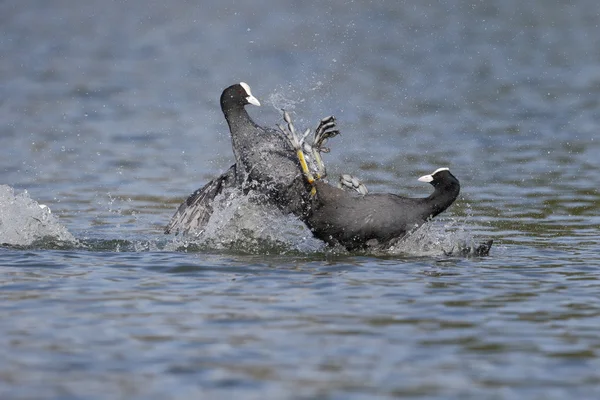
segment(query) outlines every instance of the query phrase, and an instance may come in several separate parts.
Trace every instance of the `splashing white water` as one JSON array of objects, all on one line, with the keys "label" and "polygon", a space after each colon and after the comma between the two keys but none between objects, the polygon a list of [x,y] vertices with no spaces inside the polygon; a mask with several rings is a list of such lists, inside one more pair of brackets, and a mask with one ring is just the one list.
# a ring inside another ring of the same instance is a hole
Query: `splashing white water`
[{"label": "splashing white water", "polygon": [[41,205],[29,197],[27,190],[21,193],[15,194],[14,189],[6,185],[0,185],[0,243],[5,244],[21,246],[27,246],[32,244],[37,240],[47,239],[48,238],[56,241],[76,243],[76,239],[65,227],[58,222],[58,218],[52,214],[49,208],[45,205]]},{"label": "splashing white water", "polygon": [[472,250],[477,247],[475,238],[469,230],[468,225],[465,220],[459,219],[451,219],[446,221],[438,220],[429,221],[404,238],[385,250],[386,254],[394,255],[429,256],[457,255],[461,254],[466,255],[470,254]]},{"label": "splashing white water", "polygon": [[269,95],[268,103],[270,103],[278,112],[283,109],[289,111],[293,111],[299,103],[303,102],[303,100],[293,100],[285,96],[284,92],[274,92]]},{"label": "splashing white water", "polygon": [[192,244],[217,250],[236,250],[253,253],[284,253],[288,251],[295,251],[305,253],[312,253],[325,250],[325,243],[313,237],[312,232],[296,216],[283,214],[278,208],[272,205],[266,204],[262,195],[251,192],[247,195],[242,195],[237,189],[226,189],[214,199],[214,210],[204,230],[195,236],[189,236],[175,240],[174,244],[186,246]]},{"label": "splashing white water", "polygon": [[322,81],[313,82],[312,80],[310,84],[302,85],[298,85],[288,84],[288,85],[280,87],[268,95],[268,103],[275,108],[278,112],[282,109],[284,109],[290,112],[294,111],[298,105],[306,102],[306,99],[303,97],[306,92],[312,92],[321,90],[324,85]]}]

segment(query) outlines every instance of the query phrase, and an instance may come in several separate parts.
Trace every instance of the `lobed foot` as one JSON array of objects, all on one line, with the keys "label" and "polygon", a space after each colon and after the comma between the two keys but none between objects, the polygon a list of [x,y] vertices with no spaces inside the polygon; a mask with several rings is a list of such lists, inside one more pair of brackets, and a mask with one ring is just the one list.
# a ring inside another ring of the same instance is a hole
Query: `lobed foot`
[{"label": "lobed foot", "polygon": [[282,110],[284,119],[286,126],[277,125],[295,151],[302,150],[304,154],[305,160],[309,163],[313,173],[320,179],[325,177],[325,167],[320,156],[321,152],[329,152],[330,150],[324,146],[329,138],[336,136],[340,133],[336,125],[335,117],[331,116],[321,119],[315,131],[312,143],[310,143],[306,140],[311,131],[307,129],[302,135],[298,134],[292,121],[290,115],[286,110]]},{"label": "lobed foot", "polygon": [[302,150],[305,143],[306,138],[311,131],[307,129],[300,138],[297,133],[294,125],[289,114],[286,110],[282,109],[284,121],[286,122],[287,126],[285,127],[279,124],[277,126],[287,139],[290,144],[294,150]]},{"label": "lobed foot", "polygon": [[323,118],[316,129],[313,142],[313,148],[319,149],[318,151],[326,153],[330,151],[328,148],[324,147],[328,139],[338,135],[340,132],[336,128],[336,121],[334,116],[328,116],[330,117]]},{"label": "lobed foot", "polygon": [[329,138],[336,136],[340,133],[336,126],[335,117],[329,116],[321,120],[315,132],[312,146],[310,149],[314,163],[314,168],[316,169],[318,178],[322,179],[326,177],[327,175],[326,169],[321,157],[320,152],[327,153],[331,150],[325,146]]},{"label": "lobed foot", "polygon": [[[329,148],[324,147],[328,139],[338,135],[340,133],[336,125],[335,117],[331,116],[321,119],[315,131],[312,143],[307,142],[307,138],[310,133],[309,128],[301,135],[298,134],[291,118],[290,114],[286,111],[282,110],[284,120],[287,126],[277,125],[296,153],[301,165],[302,171],[308,182],[312,185],[316,179],[322,179],[326,177],[326,169],[321,157],[320,152],[330,152]],[[314,186],[311,193],[316,193]]]},{"label": "lobed foot", "polygon": [[[314,186],[314,177],[307,163],[305,154],[303,148],[305,144],[305,140],[311,130],[307,129],[301,137],[299,137],[292,122],[291,118],[288,112],[282,109],[284,119],[287,124],[286,128],[278,123],[277,126],[294,150],[300,163],[302,171],[308,183]],[[313,187],[310,194],[315,194],[317,190]]]},{"label": "lobed foot", "polygon": [[341,175],[339,180],[338,187],[342,189],[348,189],[355,190],[362,195],[367,195],[368,191],[365,185],[357,178],[348,174]]}]

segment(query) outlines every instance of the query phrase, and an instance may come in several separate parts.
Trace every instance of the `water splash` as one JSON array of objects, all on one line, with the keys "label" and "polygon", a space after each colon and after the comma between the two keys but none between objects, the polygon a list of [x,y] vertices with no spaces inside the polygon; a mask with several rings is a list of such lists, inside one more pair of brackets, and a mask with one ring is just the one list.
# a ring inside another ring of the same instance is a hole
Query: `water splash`
[{"label": "water splash", "polygon": [[237,190],[233,189],[226,189],[214,199],[214,211],[204,230],[195,236],[176,238],[172,244],[179,249],[193,249],[232,250],[258,254],[281,254],[289,252],[311,253],[323,251],[326,247],[323,242],[313,237],[311,231],[296,216],[284,214],[273,205],[266,204],[263,195],[253,192],[243,195]]},{"label": "water splash", "polygon": [[45,242],[44,247],[50,247],[75,244],[77,240],[64,226],[60,224],[57,217],[53,215],[47,205],[41,205],[29,197],[27,191],[16,194],[11,186],[0,185],[0,243],[7,245],[20,246],[30,246],[37,242]]},{"label": "water splash", "polygon": [[[287,111],[292,112],[300,105],[306,102],[305,94],[308,92],[320,91],[324,86],[323,81],[313,81],[305,85],[293,84],[289,83],[284,86],[280,86],[268,95],[267,103],[279,112],[282,108]],[[298,119],[299,123],[304,120]]]},{"label": "water splash", "polygon": [[[143,238],[138,235],[128,238],[122,234],[116,239],[76,239],[58,220],[46,205],[41,205],[29,197],[27,191],[16,194],[10,186],[0,184],[0,243],[7,245],[42,248],[57,248],[76,247],[89,250],[123,252],[175,251],[210,252],[232,251],[253,254],[311,254],[329,252],[341,255],[350,253],[341,248],[329,248],[321,241],[313,237],[312,232],[296,216],[283,214],[279,209],[266,203],[263,195],[251,191],[246,195],[235,189],[227,189],[215,198],[213,214],[204,230],[196,235],[170,237],[161,235],[159,239],[153,235]],[[365,251],[366,255],[383,256],[428,256],[465,255],[464,249],[476,247],[476,240],[469,230],[468,216],[461,219],[455,218],[447,220],[437,219],[423,225],[408,236],[388,248]]]},{"label": "water splash", "polygon": [[486,248],[483,242],[472,233],[471,226],[468,221],[469,216],[462,218],[438,219],[427,222],[411,233],[407,236],[382,251],[385,255],[401,255],[435,257],[436,256],[462,256],[485,255],[485,253],[480,253]]},{"label": "water splash", "polygon": [[286,96],[285,91],[277,91],[279,92],[274,92],[269,95],[268,102],[270,104],[279,112],[280,110],[284,109],[291,112],[296,108],[297,104],[301,103],[305,100],[294,100]]},{"label": "water splash", "polygon": [[[244,195],[237,190],[228,189],[215,198],[215,207],[212,215],[204,230],[195,236],[190,235],[174,238],[172,242],[166,246],[164,250],[207,251],[237,251],[254,254],[285,254],[290,252],[308,254],[331,252],[338,254],[351,254],[341,247],[329,248],[321,240],[314,238],[307,226],[295,216],[284,214],[274,206],[266,204],[264,196],[254,192]],[[370,249],[360,254],[379,256],[423,256],[427,257],[446,256],[469,256],[477,246],[477,241],[470,229],[467,216],[462,218],[439,219],[426,223],[401,240],[386,248]]]}]

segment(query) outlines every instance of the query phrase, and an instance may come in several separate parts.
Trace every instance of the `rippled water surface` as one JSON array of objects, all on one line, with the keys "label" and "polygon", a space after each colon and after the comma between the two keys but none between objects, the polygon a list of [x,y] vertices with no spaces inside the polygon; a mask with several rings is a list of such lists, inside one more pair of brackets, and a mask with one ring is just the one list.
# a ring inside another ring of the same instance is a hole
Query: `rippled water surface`
[{"label": "rippled water surface", "polygon": [[[600,398],[599,168],[600,164],[600,6],[596,1],[460,2],[358,2],[276,1],[262,2],[56,1],[9,1],[0,2],[0,172],[0,316],[0,399],[326,398],[341,399],[412,397],[435,399]],[[201,241],[162,235],[162,230],[180,202],[190,193],[230,166],[233,160],[228,131],[217,101],[224,86],[246,80],[264,106],[248,110],[257,122],[271,126],[280,121],[279,107],[289,108],[298,124],[312,128],[321,117],[334,113],[342,130],[325,159],[331,176],[347,172],[360,176],[371,190],[425,197],[432,190],[415,179],[445,165],[461,180],[461,196],[448,211],[390,254],[350,254],[325,248],[298,220],[242,199],[224,208]],[[489,257],[461,257],[454,249],[490,238],[496,240]]]}]

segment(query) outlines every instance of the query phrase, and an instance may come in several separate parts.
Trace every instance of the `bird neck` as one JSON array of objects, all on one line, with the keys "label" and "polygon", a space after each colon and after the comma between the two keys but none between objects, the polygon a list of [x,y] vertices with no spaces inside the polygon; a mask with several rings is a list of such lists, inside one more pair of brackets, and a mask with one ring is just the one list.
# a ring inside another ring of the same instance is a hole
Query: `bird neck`
[{"label": "bird neck", "polygon": [[233,151],[237,166],[236,180],[240,183],[246,181],[250,167],[247,161],[247,152],[251,145],[252,135],[248,135],[248,132],[252,133],[257,125],[252,120],[242,104],[237,103],[221,99],[221,108],[229,127],[231,138]]},{"label": "bird neck", "polygon": [[226,102],[221,102],[221,107],[226,120],[228,123],[231,133],[236,132],[240,128],[248,125],[253,126],[255,125],[245,109],[244,105],[239,104],[225,101]]},{"label": "bird neck", "polygon": [[426,219],[435,217],[436,216],[447,209],[457,198],[460,192],[460,184],[457,182],[451,182],[435,187],[434,192],[428,197],[424,199],[425,208],[423,217]]}]

